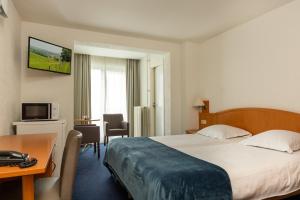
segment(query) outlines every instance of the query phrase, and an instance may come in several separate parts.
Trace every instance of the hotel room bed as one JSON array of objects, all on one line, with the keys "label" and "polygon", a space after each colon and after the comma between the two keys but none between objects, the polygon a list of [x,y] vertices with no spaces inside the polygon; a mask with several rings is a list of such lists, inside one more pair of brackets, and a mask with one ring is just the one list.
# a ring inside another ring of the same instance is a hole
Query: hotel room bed
[{"label": "hotel room bed", "polygon": [[[108,146],[105,158],[105,164],[121,181],[135,199],[220,199],[220,194],[225,199],[261,199],[280,196],[292,193],[300,189],[300,152],[294,152],[293,154],[255,147],[247,146],[238,143],[242,138],[233,139],[221,141],[221,140],[212,139],[197,135],[157,137],[149,139],[153,142],[164,146],[174,151],[183,153],[185,156],[195,158],[200,161],[204,161],[205,168],[201,165],[191,169],[187,167],[190,163],[184,157],[179,157],[177,161],[170,160],[178,163],[174,165],[170,164],[168,169],[164,164],[163,174],[152,174],[151,172],[157,167],[159,162],[164,163],[170,159],[166,156],[161,158],[158,152],[153,154],[149,153],[152,146],[142,145],[139,147],[132,145],[128,142],[125,146],[119,145],[123,142],[114,139]],[[266,130],[277,129],[283,129],[295,131],[300,131],[300,115],[296,113],[292,113],[269,109],[254,109],[240,109],[219,113],[209,116],[208,121],[211,120],[212,124],[222,123],[246,129],[255,134],[259,133]],[[168,185],[168,187],[158,187],[164,191],[157,196],[153,195],[158,191],[149,189],[149,180],[155,180],[157,185],[164,186],[163,176],[170,173],[171,177],[176,175],[185,174],[187,172],[181,170],[190,170],[196,173],[200,173],[200,177],[195,174],[188,174],[197,178],[198,182],[191,182],[184,187],[178,187],[182,177],[173,180],[174,184]],[[183,196],[179,197],[193,192],[204,194],[213,194],[206,196]],[[179,196],[168,193],[173,191],[182,191]],[[151,196],[141,196],[140,190],[146,194]],[[205,171],[196,171],[197,167],[199,167]],[[173,169],[173,166],[179,167],[178,171]],[[118,160],[115,164],[109,159]],[[153,177],[146,179],[149,174]],[[196,190],[201,186],[203,190]],[[142,155],[145,148],[148,150]],[[207,169],[206,162],[210,164]],[[210,181],[210,176],[215,177]],[[229,188],[227,180],[229,177]],[[129,137],[128,141],[133,140]],[[131,188],[134,184],[134,190]],[[261,120],[265,120],[263,124]],[[214,172],[207,176],[212,171]]]}]

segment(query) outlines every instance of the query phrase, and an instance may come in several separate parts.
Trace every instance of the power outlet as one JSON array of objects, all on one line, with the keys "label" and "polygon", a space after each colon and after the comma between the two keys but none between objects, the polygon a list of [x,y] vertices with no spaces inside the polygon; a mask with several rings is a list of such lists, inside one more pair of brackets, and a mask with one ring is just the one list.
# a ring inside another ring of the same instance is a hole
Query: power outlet
[{"label": "power outlet", "polygon": [[207,124],[207,120],[201,120],[200,124],[201,123],[203,125]]}]

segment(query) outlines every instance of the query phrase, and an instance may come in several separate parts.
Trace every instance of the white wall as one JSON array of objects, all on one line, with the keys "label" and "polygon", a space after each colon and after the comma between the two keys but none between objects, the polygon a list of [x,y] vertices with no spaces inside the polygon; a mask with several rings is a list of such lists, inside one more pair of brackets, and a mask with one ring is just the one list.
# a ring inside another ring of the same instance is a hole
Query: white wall
[{"label": "white wall", "polygon": [[215,37],[207,41],[200,45],[192,45],[192,49],[185,49],[186,57],[184,61],[186,63],[185,78],[185,87],[186,97],[183,102],[183,110],[188,110],[184,116],[189,116],[185,121],[184,128],[190,128],[197,127],[197,122],[191,122],[190,117],[194,114],[191,107],[191,98],[198,95],[210,99],[210,108],[212,112],[218,111],[230,108],[243,107],[261,107],[276,108],[298,112],[300,112],[300,25],[299,21],[300,17],[300,1],[297,0],[285,6],[272,11],[262,16]]},{"label": "white wall", "polygon": [[0,135],[5,135],[13,132],[12,127],[12,122],[19,120],[20,108],[20,69],[21,61],[20,57],[21,49],[20,41],[21,23],[19,15],[16,10],[12,2],[8,0],[8,13],[9,17],[7,18],[0,17],[0,67],[1,71],[0,76],[0,101],[1,99],[0,108],[1,113],[0,116]]},{"label": "white wall", "polygon": [[200,72],[199,67],[200,69],[199,52],[199,43],[195,43],[187,42],[183,44],[183,64],[185,67],[184,73],[182,74],[183,78],[182,90],[183,92],[182,94],[184,98],[182,102],[183,112],[183,116],[185,116],[183,119],[183,125],[181,125],[187,129],[190,128],[198,128],[198,114],[199,110],[192,107],[194,100],[199,97],[204,98],[203,95],[199,89],[199,85],[202,84],[200,78]]},{"label": "white wall", "polygon": [[22,22],[22,51],[21,90],[21,101],[35,101],[40,100],[55,101],[60,104],[61,116],[69,123],[68,128],[72,129],[73,113],[73,75],[69,76],[40,71],[35,71],[27,68],[27,44],[28,36],[31,36],[64,46],[72,49],[75,41],[90,43],[113,44],[123,46],[127,46],[138,49],[149,50],[155,50],[163,52],[170,52],[171,63],[167,65],[167,71],[170,76],[166,77],[167,87],[170,87],[170,93],[166,96],[167,103],[166,108],[169,114],[169,121],[166,125],[167,129],[167,134],[175,134],[182,133],[181,120],[181,91],[176,90],[181,83],[181,45],[176,43],[167,42],[129,37],[75,29],[52,26],[26,22]]}]

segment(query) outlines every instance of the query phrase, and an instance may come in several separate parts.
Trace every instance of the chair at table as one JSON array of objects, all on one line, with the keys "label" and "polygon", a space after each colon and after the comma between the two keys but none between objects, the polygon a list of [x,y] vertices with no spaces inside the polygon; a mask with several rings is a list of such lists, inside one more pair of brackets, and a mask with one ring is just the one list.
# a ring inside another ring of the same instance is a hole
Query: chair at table
[{"label": "chair at table", "polygon": [[75,124],[74,129],[82,133],[82,144],[86,144],[93,143],[94,145],[94,152],[95,154],[97,150],[98,156],[98,160],[100,157],[100,127],[95,125],[96,124],[90,124],[86,125],[76,125]]},{"label": "chair at table", "polygon": [[36,188],[35,199],[40,200],[71,200],[72,198],[73,187],[77,166],[80,149],[81,139],[82,141],[82,135],[79,131],[71,130],[68,135],[64,149],[63,154],[61,166],[60,177],[41,178],[36,180],[35,187]]},{"label": "chair at table", "polygon": [[111,136],[122,136],[127,135],[128,138],[129,136],[129,124],[130,123],[123,121],[123,115],[121,114],[104,114],[103,117],[105,134],[104,139],[104,145],[106,145],[108,143],[110,135]]}]

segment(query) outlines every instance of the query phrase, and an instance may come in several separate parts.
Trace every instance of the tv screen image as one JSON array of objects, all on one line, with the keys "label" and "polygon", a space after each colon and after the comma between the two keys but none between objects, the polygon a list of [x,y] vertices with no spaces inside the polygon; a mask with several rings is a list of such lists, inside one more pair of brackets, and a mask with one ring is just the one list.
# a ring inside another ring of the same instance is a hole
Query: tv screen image
[{"label": "tv screen image", "polygon": [[64,47],[47,42],[31,37],[29,37],[28,52],[29,52],[28,59],[28,67],[34,69],[43,70],[60,73],[67,74],[71,74],[71,64],[72,50]]}]

